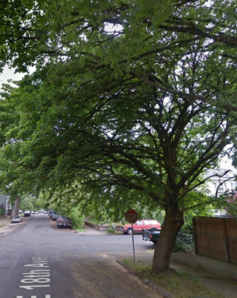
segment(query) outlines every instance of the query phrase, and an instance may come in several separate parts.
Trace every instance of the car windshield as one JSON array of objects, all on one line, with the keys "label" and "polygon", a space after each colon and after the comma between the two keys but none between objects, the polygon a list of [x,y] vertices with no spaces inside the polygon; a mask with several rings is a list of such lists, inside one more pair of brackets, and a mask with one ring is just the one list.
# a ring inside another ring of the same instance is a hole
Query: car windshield
[{"label": "car windshield", "polygon": [[155,220],[144,220],[144,223],[147,224],[152,224],[150,225],[155,224],[155,225],[159,223]]}]

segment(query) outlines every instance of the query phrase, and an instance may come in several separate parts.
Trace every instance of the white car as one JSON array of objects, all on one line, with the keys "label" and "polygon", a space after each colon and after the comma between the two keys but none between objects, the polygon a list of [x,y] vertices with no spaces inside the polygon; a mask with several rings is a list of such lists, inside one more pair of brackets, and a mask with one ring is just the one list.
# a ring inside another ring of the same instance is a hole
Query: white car
[{"label": "white car", "polygon": [[21,223],[22,221],[22,217],[18,215],[17,215],[13,217],[11,222],[14,223]]}]

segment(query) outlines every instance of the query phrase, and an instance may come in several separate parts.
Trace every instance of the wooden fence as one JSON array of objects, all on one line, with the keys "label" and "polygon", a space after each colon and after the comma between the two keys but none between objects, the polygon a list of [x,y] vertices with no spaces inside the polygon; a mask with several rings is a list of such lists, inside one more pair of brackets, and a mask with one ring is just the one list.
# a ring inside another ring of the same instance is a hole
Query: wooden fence
[{"label": "wooden fence", "polygon": [[237,265],[237,218],[232,218],[198,217],[193,219],[193,229],[195,246],[196,254],[209,257]]}]

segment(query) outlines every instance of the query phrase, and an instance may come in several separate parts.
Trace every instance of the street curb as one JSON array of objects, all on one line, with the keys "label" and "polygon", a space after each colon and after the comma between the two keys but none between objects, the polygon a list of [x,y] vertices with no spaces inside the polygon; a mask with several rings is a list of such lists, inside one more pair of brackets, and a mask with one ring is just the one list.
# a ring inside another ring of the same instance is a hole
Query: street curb
[{"label": "street curb", "polygon": [[117,263],[126,269],[129,273],[134,275],[141,280],[144,284],[149,286],[150,287],[155,291],[157,292],[165,298],[177,298],[165,290],[162,286],[159,286],[148,279],[143,279],[139,277],[140,276],[136,274],[135,270],[134,270],[130,267],[118,260],[116,260]]}]

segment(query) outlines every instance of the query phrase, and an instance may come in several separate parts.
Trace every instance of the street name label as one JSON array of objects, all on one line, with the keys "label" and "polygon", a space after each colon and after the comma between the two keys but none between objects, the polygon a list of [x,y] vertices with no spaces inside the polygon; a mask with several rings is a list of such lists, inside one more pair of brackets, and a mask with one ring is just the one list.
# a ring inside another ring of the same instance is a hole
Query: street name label
[{"label": "street name label", "polygon": [[[29,264],[24,265],[24,267],[26,267],[31,270],[27,272],[22,273],[23,277],[20,281],[21,285],[20,284],[19,288],[31,291],[37,288],[49,288],[51,284],[49,284],[51,280],[50,277],[51,276],[48,262],[47,258],[42,258],[36,257],[38,258],[32,258],[32,262]],[[50,295],[46,295],[45,298],[50,298]],[[22,296],[17,296],[17,298],[25,298]],[[37,298],[37,296],[31,296],[31,298]]]},{"label": "street name label", "polygon": [[[51,295],[45,295],[45,298],[51,298]],[[16,298],[24,298],[24,296],[16,296]],[[37,298],[37,296],[32,296],[29,298]]]},{"label": "street name label", "polygon": [[34,290],[34,288],[43,288],[50,287],[50,285],[32,285],[30,286],[18,286],[21,288],[28,290]]}]

